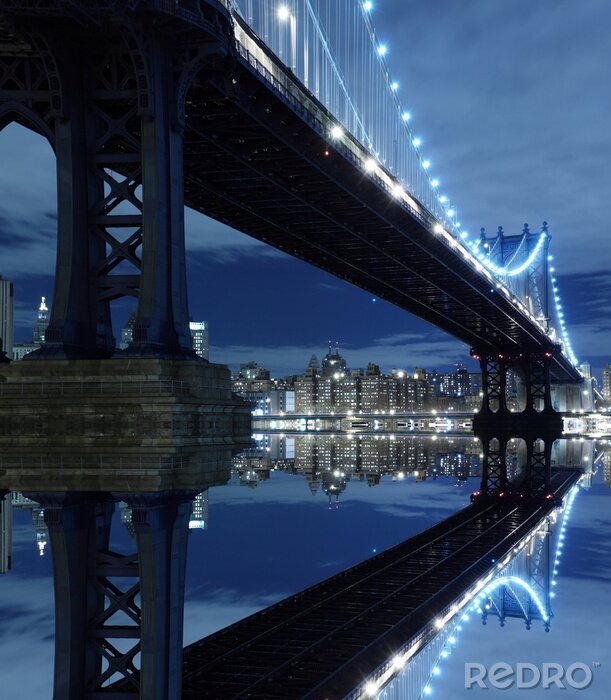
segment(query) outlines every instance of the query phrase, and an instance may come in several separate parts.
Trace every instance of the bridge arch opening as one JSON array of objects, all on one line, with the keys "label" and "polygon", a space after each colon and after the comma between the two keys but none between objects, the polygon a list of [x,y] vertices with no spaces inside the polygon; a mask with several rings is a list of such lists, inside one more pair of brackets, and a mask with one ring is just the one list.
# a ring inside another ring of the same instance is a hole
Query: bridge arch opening
[{"label": "bridge arch opening", "polygon": [[506,456],[506,468],[507,480],[509,484],[519,484],[524,478],[527,460],[527,443],[523,438],[515,437],[510,439],[507,445]]},{"label": "bridge arch opening", "polygon": [[54,291],[54,282],[57,230],[57,208],[56,167],[51,138],[35,115],[24,108],[20,111],[7,109],[5,105],[0,105],[0,160],[3,166],[0,172],[0,274],[15,284],[14,309],[15,337],[5,345],[9,358],[17,351],[20,357],[28,348],[15,349],[15,343],[33,343],[40,297],[45,296],[49,307]]},{"label": "bridge arch opening", "polygon": [[13,124],[21,126],[42,136],[52,145],[54,144],[54,135],[47,122],[35,111],[16,101],[7,101],[0,104],[0,134],[7,127]]},{"label": "bridge arch opening", "polygon": [[[0,234],[4,234],[0,240],[0,273],[18,284],[15,305],[17,340],[32,341],[28,324],[32,329],[36,322],[37,297],[44,296],[52,319],[56,283],[58,238],[58,169],[54,146],[54,136],[43,119],[34,112],[19,104],[5,103],[0,106],[0,155],[3,167],[0,177]],[[139,214],[138,205],[142,197],[142,184],[130,188],[125,177],[105,167],[104,174],[103,192],[108,211],[128,219]],[[109,298],[106,303],[115,320],[114,335],[119,336],[118,330],[137,307],[137,292],[125,296]],[[134,240],[140,241],[138,227],[108,228],[109,233],[131,252],[135,252]],[[134,275],[137,271],[128,254],[112,265],[112,274]],[[113,188],[128,193],[120,201],[113,194]],[[109,241],[104,243],[107,257],[111,257],[111,246]],[[8,223],[4,227],[1,223],[3,219]],[[25,327],[21,332],[18,325]]]}]

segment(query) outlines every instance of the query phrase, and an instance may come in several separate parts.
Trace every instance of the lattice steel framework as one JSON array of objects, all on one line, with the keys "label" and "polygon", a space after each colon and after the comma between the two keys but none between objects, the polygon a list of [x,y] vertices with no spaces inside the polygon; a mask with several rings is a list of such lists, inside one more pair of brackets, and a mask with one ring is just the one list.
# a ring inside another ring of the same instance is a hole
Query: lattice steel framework
[{"label": "lattice steel framework", "polygon": [[553,439],[539,439],[527,441],[527,455],[525,473],[524,485],[528,493],[534,496],[543,496],[549,493],[550,489],[551,467],[551,454],[553,443]]},{"label": "lattice steel framework", "polygon": [[[109,303],[126,295],[139,298],[131,354],[194,357],[189,333],[184,241],[183,137],[186,93],[197,67],[215,54],[214,36],[196,46],[168,39],[167,33],[179,35],[180,26],[144,29],[134,15],[124,15],[111,31],[104,23],[115,12],[134,11],[140,3],[94,2],[41,2],[19,3],[2,0],[0,7],[0,129],[14,120],[44,135],[56,150],[58,177],[58,250],[54,300],[45,346],[31,357],[107,357],[115,351]],[[194,11],[187,2],[184,11]]]},{"label": "lattice steel framework", "polygon": [[497,494],[506,489],[508,480],[507,475],[507,441],[506,437],[496,438],[484,439],[482,447],[483,451],[481,492],[485,494]]},{"label": "lattice steel framework", "polygon": [[507,364],[503,358],[486,355],[481,359],[483,397],[482,408],[483,411],[495,413],[506,411]]},{"label": "lattice steel framework", "polygon": [[540,602],[545,613],[545,618],[530,591],[519,586],[503,585],[494,590],[482,605],[482,618],[484,625],[488,617],[497,616],[503,627],[507,618],[524,619],[528,630],[534,620],[544,620],[545,630],[549,631],[552,615],[550,589],[551,583],[550,550],[551,529],[549,515],[542,522],[542,527],[530,541],[526,548],[513,559],[506,569],[500,572],[500,576],[517,577],[528,584]]},{"label": "lattice steel framework", "polygon": [[544,240],[532,262],[525,270],[518,275],[504,278],[512,292],[525,302],[531,313],[540,320],[545,321],[549,328],[550,317],[549,302],[550,279],[549,270],[549,246],[551,238],[549,234],[547,222],[543,222],[540,231],[534,232],[525,224],[522,233],[517,235],[507,235],[501,226],[494,237],[487,236],[483,228],[480,233],[480,247],[494,264],[501,268],[517,268],[524,260],[529,259],[538,244],[542,234],[546,234]]},{"label": "lattice steel framework", "polygon": [[[54,697],[59,700],[98,700],[105,698],[152,700],[181,700],[184,582],[189,521],[194,493],[142,494],[120,494],[106,498],[101,494],[57,493],[28,493],[27,497],[41,504],[49,531],[54,573],[56,619]],[[115,500],[126,500],[132,509],[132,522],[136,537],[137,552],[125,555],[109,550],[111,523]]]}]

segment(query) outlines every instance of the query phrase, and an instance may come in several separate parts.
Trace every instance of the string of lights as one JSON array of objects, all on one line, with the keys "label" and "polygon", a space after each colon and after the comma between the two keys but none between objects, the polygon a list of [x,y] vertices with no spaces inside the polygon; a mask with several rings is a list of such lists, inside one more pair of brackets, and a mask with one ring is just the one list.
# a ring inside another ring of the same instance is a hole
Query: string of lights
[{"label": "string of lights", "polygon": [[[470,613],[483,614],[482,603],[499,587],[506,586],[511,589],[516,586],[526,591],[535,604],[544,623],[549,622],[550,616],[539,596],[528,582],[518,576],[500,576],[489,583],[481,590],[466,612],[462,614],[459,621],[449,635],[437,661],[434,665],[423,689],[423,695],[428,697],[433,694],[433,680],[441,675],[441,663],[450,656],[452,651],[458,644],[463,626],[475,618]],[[575,485],[569,493],[563,512],[559,536],[553,566],[551,578],[551,586],[556,587],[560,560],[566,537],[566,530],[575,498],[580,490],[579,485]],[[380,700],[384,698],[383,691],[375,694]],[[551,591],[550,596],[555,598],[555,592]]]},{"label": "string of lights", "polygon": [[573,351],[568,332],[565,320],[565,317],[557,283],[557,279],[555,275],[555,267],[550,267],[552,291],[554,302],[555,313],[560,329],[560,338],[566,355],[571,362],[576,366],[578,365],[578,361]]},{"label": "string of lights", "polygon": [[[440,180],[432,175],[432,165],[422,152],[422,137],[414,135],[412,114],[401,103],[399,82],[393,77],[388,60],[391,54],[390,46],[377,35],[373,20],[376,4],[373,0],[346,0],[330,3],[325,0],[233,0],[236,9],[265,42],[334,116],[328,128],[329,141],[354,149],[354,138],[365,152],[359,154],[364,172],[384,187],[398,204],[425,215],[430,214],[439,222],[431,226],[431,232],[440,235],[447,245],[455,249],[513,304],[544,332],[553,333],[544,318],[537,318],[523,302],[512,280],[517,280],[533,266],[544,247],[547,233],[543,231],[535,246],[524,260],[520,260],[520,249],[516,250],[511,260],[498,264],[478,246],[480,241],[469,241],[469,234],[458,221],[457,210],[446,194],[440,193]],[[564,354],[571,363],[577,364],[568,336],[561,307],[556,309]],[[554,301],[558,304],[558,291],[554,281]]]}]

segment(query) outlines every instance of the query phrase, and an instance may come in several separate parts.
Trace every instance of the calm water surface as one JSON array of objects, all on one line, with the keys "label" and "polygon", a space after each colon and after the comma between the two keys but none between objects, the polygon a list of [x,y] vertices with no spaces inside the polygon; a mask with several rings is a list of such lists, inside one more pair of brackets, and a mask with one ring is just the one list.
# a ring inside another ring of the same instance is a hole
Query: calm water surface
[{"label": "calm water surface", "polygon": [[[469,441],[441,444],[441,457],[428,447],[425,456],[407,458],[404,453],[381,448],[378,461],[394,473],[364,473],[361,465],[362,480],[348,471],[351,447],[344,441],[345,455],[329,455],[321,448],[318,458],[332,466],[324,479],[315,479],[307,468],[299,470],[291,450],[306,449],[303,444],[287,448],[271,441],[261,451],[262,460],[238,460],[228,486],[209,489],[206,529],[193,529],[190,534],[185,615],[185,644],[190,643],[282,598],[331,575],[422,530],[468,504],[470,493],[476,489],[479,478],[465,474],[463,454],[468,454],[471,473],[478,473],[477,452]],[[604,484],[603,459],[590,489],[581,489],[573,506],[553,604],[554,617],[548,634],[538,621],[527,631],[522,620],[510,619],[502,629],[494,618],[485,625],[473,618],[465,627],[458,646],[441,667],[441,675],[433,679],[431,696],[445,699],[483,697],[514,698],[518,691],[464,689],[464,662],[521,662],[595,663],[593,684],[583,691],[553,689],[520,691],[519,697],[607,700],[611,697],[611,490]],[[40,557],[30,511],[15,509],[14,514],[14,568],[10,574],[0,577],[0,666],[3,688],[11,690],[8,696],[0,689],[1,700],[51,698],[53,661],[53,595],[50,552]],[[131,538],[116,509],[112,546],[122,552],[131,549]],[[431,478],[442,472],[454,475]],[[368,453],[369,466],[376,455]]]}]

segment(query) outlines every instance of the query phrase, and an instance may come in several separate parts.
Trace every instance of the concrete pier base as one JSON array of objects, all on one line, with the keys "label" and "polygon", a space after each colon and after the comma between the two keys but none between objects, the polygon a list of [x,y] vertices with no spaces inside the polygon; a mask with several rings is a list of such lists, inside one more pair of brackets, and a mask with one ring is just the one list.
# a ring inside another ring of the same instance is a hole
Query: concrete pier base
[{"label": "concrete pier base", "polygon": [[76,491],[150,491],[188,488],[222,480],[213,475],[216,469],[225,473],[231,453],[249,444],[251,434],[250,405],[231,393],[230,373],[226,367],[195,360],[123,359],[99,360],[52,360],[24,361],[0,366],[0,488],[15,490]]}]

